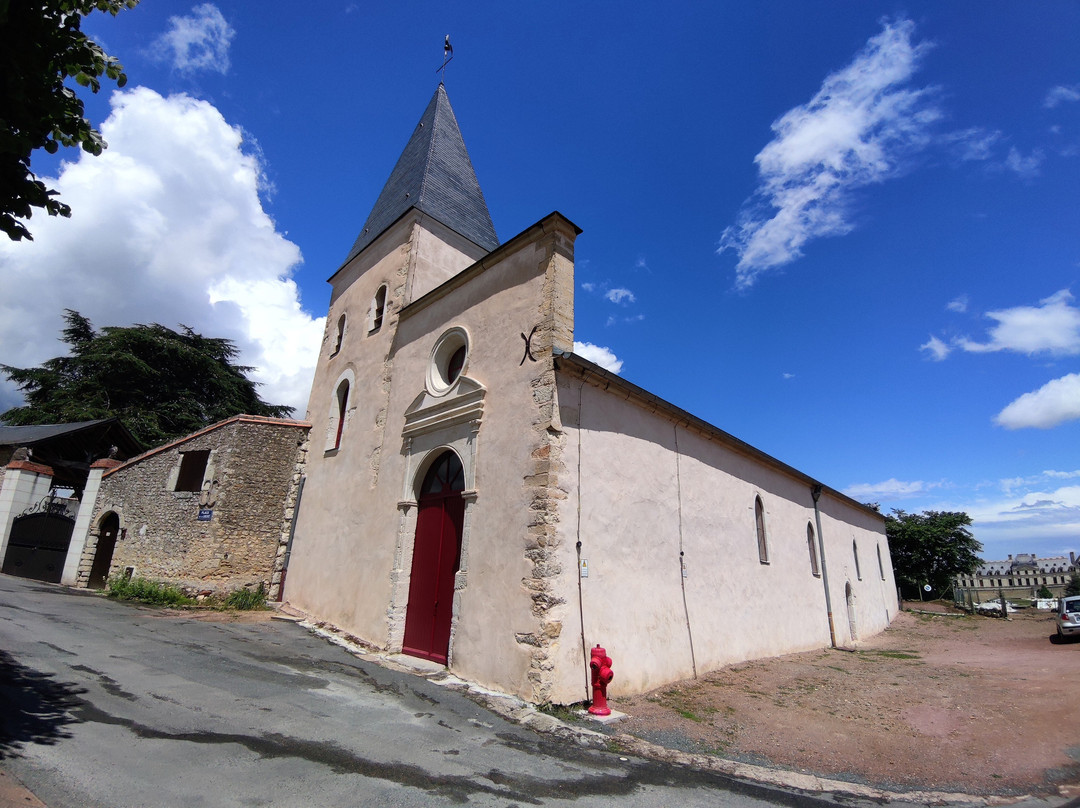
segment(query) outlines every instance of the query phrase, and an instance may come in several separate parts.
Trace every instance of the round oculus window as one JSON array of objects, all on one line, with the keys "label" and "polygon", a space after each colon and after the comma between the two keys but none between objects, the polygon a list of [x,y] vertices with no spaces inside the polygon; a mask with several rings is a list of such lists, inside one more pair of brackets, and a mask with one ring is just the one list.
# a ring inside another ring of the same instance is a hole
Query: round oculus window
[{"label": "round oculus window", "polygon": [[433,395],[440,395],[449,391],[463,373],[468,357],[468,338],[464,329],[454,328],[441,335],[434,348],[428,374],[428,388]]}]

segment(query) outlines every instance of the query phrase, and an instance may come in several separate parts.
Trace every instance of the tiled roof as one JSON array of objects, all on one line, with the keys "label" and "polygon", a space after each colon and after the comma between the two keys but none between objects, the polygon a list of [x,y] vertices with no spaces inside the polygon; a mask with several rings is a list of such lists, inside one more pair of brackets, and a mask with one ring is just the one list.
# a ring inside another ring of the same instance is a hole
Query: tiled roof
[{"label": "tiled roof", "polygon": [[400,157],[346,259],[347,263],[413,206],[490,252],[499,244],[491,218],[444,87],[440,84]]},{"label": "tiled roof", "polygon": [[106,422],[107,418],[91,421],[63,424],[54,424],[15,426],[0,425],[0,445],[7,446],[29,446],[41,441],[83,430]]}]

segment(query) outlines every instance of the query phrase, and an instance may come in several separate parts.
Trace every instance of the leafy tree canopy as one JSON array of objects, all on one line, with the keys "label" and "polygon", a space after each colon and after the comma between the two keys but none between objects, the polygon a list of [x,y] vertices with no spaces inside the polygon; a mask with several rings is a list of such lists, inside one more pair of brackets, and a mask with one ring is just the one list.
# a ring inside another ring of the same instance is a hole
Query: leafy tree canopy
[{"label": "leafy tree canopy", "polygon": [[233,364],[238,350],[230,340],[205,337],[182,325],[179,332],[157,324],[94,329],[90,321],[74,310],[66,310],[62,341],[71,347],[71,355],[46,360],[40,367],[23,369],[0,365],[1,371],[23,391],[27,403],[0,414],[0,419],[11,425],[68,423],[119,416],[135,437],[153,447],[239,413],[279,417],[291,415],[290,407],[267,404],[257,395],[256,384],[244,375],[252,368]]},{"label": "leafy tree canopy", "polygon": [[80,146],[89,153],[98,156],[107,144],[85,116],[83,103],[66,80],[98,93],[103,75],[122,88],[127,82],[121,64],[81,31],[82,18],[96,9],[114,16],[125,8],[133,8],[139,0],[0,0],[0,229],[12,240],[33,238],[20,219],[30,219],[34,207],[44,208],[49,215],[70,216],[70,207],[56,199],[57,191],[48,189],[30,170],[31,153],[38,148],[54,154],[60,146]]},{"label": "leafy tree canopy", "polygon": [[896,578],[903,590],[916,591],[925,584],[929,584],[939,592],[946,590],[953,575],[973,573],[980,563],[978,556],[983,547],[967,528],[973,522],[966,513],[928,511],[918,514],[911,514],[895,509],[886,518],[886,529]]},{"label": "leafy tree canopy", "polygon": [[1064,592],[1066,596],[1080,595],[1080,572],[1073,572],[1070,577],[1069,581],[1066,586]]}]

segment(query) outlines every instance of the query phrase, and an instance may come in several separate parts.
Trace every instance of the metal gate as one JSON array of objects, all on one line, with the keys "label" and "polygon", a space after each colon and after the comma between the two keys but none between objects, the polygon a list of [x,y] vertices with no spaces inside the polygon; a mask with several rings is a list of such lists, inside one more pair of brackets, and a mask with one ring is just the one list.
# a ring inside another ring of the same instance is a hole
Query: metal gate
[{"label": "metal gate", "polygon": [[50,495],[14,518],[2,569],[2,573],[55,583],[60,583],[79,505],[78,500]]}]

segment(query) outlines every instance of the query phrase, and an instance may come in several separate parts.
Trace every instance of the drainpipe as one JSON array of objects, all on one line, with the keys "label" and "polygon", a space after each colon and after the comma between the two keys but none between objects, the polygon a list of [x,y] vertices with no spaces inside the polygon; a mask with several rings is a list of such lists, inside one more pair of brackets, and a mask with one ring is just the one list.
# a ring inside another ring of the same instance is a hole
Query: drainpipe
[{"label": "drainpipe", "polygon": [[814,483],[811,487],[811,493],[814,504],[815,521],[819,546],[819,551],[829,627],[831,647],[837,649],[833,614],[826,562],[824,540],[821,523],[819,500],[823,488],[821,484]]}]

